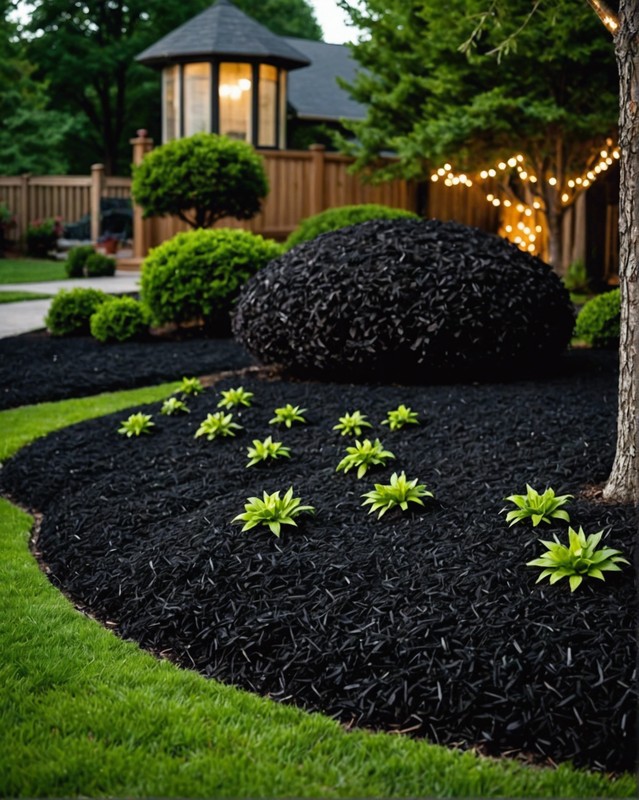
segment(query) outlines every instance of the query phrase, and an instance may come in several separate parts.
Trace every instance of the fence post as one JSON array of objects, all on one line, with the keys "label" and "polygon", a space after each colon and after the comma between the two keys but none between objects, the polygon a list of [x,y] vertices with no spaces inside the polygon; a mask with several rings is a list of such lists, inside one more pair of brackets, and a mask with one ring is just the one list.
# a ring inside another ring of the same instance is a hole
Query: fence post
[{"label": "fence post", "polygon": [[26,250],[26,234],[30,219],[29,185],[31,174],[27,172],[21,176],[18,228],[17,235],[23,242],[22,248]]},{"label": "fence post", "polygon": [[311,172],[309,184],[310,196],[310,214],[313,215],[319,213],[324,210],[324,188],[325,146],[321,144],[314,144],[309,147],[312,155]]},{"label": "fence post", "polygon": [[[137,259],[143,259],[147,254],[149,247],[150,237],[149,222],[143,219],[143,210],[132,197],[133,209],[133,257]],[[146,130],[142,129],[137,131],[137,136],[129,141],[133,149],[133,164],[137,166],[141,163],[144,157],[153,147],[153,139],[148,137]]]},{"label": "fence post", "polygon": [[91,216],[91,221],[90,236],[93,243],[97,242],[100,236],[101,204],[104,182],[104,165],[99,163],[91,166],[90,212]]}]

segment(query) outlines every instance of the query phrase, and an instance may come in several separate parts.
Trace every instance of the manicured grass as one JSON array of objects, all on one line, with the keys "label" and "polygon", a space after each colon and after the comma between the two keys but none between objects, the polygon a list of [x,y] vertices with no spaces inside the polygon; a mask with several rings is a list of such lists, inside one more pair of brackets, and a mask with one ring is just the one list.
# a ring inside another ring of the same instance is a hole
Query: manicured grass
[{"label": "manicured grass", "polygon": [[64,263],[45,259],[24,259],[2,258],[0,262],[0,284],[23,283],[67,279]]},{"label": "manicured grass", "polygon": [[[39,570],[27,547],[32,518],[0,499],[0,672],[3,690],[0,705],[0,796],[59,797],[63,796],[264,797],[304,796],[341,797],[425,796],[452,797],[634,797],[637,791],[634,776],[626,775],[615,780],[563,766],[556,770],[528,767],[513,761],[485,759],[399,736],[345,730],[334,721],[262,699],[157,660],[75,611]],[[22,408],[0,413],[0,429],[15,435],[3,452],[3,459],[26,442],[79,419],[165,397],[176,384]]]},{"label": "manicured grass", "polygon": [[46,299],[52,296],[51,295],[33,292],[9,291],[0,291],[0,304],[42,299]]},{"label": "manicured grass", "polygon": [[117,392],[105,393],[88,397],[57,402],[49,402],[0,411],[0,462],[4,461],[21,448],[33,440],[61,428],[82,420],[97,417],[135,405],[152,402],[163,399],[176,390],[180,382],[172,382],[155,386]]}]

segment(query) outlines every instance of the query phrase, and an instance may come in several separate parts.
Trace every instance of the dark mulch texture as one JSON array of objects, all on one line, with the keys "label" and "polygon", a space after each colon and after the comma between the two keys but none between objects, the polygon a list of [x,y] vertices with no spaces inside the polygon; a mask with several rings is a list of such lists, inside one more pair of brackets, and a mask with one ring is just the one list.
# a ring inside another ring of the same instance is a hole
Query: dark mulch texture
[{"label": "dark mulch texture", "polygon": [[101,392],[132,388],[180,378],[186,375],[202,375],[229,369],[235,370],[255,363],[242,347],[231,339],[223,339],[154,337],[140,342],[103,344],[90,337],[55,338],[38,331],[38,333],[0,339],[0,409],[41,402],[85,396]]},{"label": "dark mulch texture", "polygon": [[[334,715],[343,721],[376,728],[406,730],[442,743],[481,744],[490,754],[516,751],[605,770],[631,770],[635,759],[636,657],[636,595],[633,568],[586,583],[571,595],[567,582],[534,584],[539,570],[524,565],[543,551],[537,538],[566,537],[565,524],[536,530],[522,524],[509,529],[500,513],[505,495],[524,490],[525,484],[576,494],[569,508],[573,522],[589,533],[606,528],[605,542],[633,559],[637,519],[632,508],[599,503],[581,492],[606,478],[613,458],[616,405],[616,367],[613,353],[573,352],[566,358],[566,375],[542,382],[420,387],[373,387],[242,379],[241,384],[255,392],[255,405],[240,414],[245,429],[236,438],[210,442],[192,438],[199,423],[216,406],[218,389],[241,383],[228,379],[192,402],[194,412],[181,418],[159,418],[155,435],[131,440],[116,433],[122,413],[62,430],[24,449],[1,470],[2,489],[45,514],[39,544],[53,581],[101,618],[115,621],[119,633],[213,677],[274,698]],[[361,480],[334,471],[350,439],[330,430],[341,414],[358,408],[377,424],[372,431],[398,459]],[[264,527],[244,533],[229,521],[242,511],[246,497],[290,487],[317,511],[277,539]],[[437,499],[411,514],[391,513],[379,520],[361,507],[361,494],[402,468],[432,489]],[[274,434],[292,449],[292,457],[261,469],[246,469],[246,447],[255,438]],[[267,424],[275,407],[288,402],[308,408],[309,425],[280,430]],[[419,412],[424,424],[394,433],[376,423],[402,401]]]}]

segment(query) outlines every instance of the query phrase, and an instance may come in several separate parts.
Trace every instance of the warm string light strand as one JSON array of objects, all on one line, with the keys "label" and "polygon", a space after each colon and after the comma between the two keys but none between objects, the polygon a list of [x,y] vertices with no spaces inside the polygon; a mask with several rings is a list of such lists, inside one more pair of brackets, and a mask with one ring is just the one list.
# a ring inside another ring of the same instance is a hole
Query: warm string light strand
[{"label": "warm string light strand", "polygon": [[[523,249],[533,253],[539,252],[539,244],[543,239],[543,228],[539,220],[542,210],[542,204],[536,199],[530,204],[499,197],[492,193],[487,193],[484,198],[495,207],[507,208],[509,216],[518,215],[517,219],[509,220],[502,228],[504,235]],[[587,168],[577,177],[569,179],[561,195],[561,201],[564,206],[570,204],[581,189],[587,189],[601,174],[606,172],[620,157],[619,146],[613,146],[612,140],[607,140],[608,147],[601,150],[598,157],[597,163]],[[524,156],[519,153],[499,162],[495,166],[481,171],[476,178],[482,181],[496,178],[510,170],[516,170],[519,180],[523,183],[537,184],[540,180],[532,171],[526,168]],[[430,175],[433,183],[440,181],[447,187],[462,185],[468,187],[473,186],[473,180],[464,173],[456,173],[450,164],[446,163]],[[548,184],[553,187],[558,185],[557,177],[551,176],[546,179]]]}]

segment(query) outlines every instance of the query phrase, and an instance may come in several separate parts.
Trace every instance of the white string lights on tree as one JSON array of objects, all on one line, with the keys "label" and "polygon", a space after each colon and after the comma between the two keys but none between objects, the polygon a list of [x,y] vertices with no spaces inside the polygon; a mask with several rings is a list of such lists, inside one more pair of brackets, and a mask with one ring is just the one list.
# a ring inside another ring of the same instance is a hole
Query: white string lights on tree
[{"label": "white string lights on tree", "polygon": [[[488,191],[485,196],[487,202],[496,207],[507,209],[507,222],[502,229],[507,237],[522,248],[532,253],[538,252],[540,244],[543,240],[544,231],[539,218],[544,212],[542,202],[536,199],[531,203],[525,203],[510,197],[500,197]],[[607,147],[601,150],[596,163],[584,169],[580,175],[567,181],[565,186],[559,187],[557,191],[562,191],[561,202],[564,206],[571,204],[578,192],[589,187],[620,158],[619,146],[613,146],[611,140],[607,140]],[[531,190],[539,181],[537,175],[526,166],[523,154],[515,154],[487,169],[481,170],[474,178],[478,181],[485,181],[502,177],[515,170],[519,181],[531,184]],[[431,181],[435,183],[441,181],[445,186],[450,187],[462,185],[468,187],[473,186],[473,181],[466,173],[456,173],[450,163],[446,163],[431,174]],[[557,177],[549,176],[546,182],[552,187],[556,187],[558,183]]]}]

